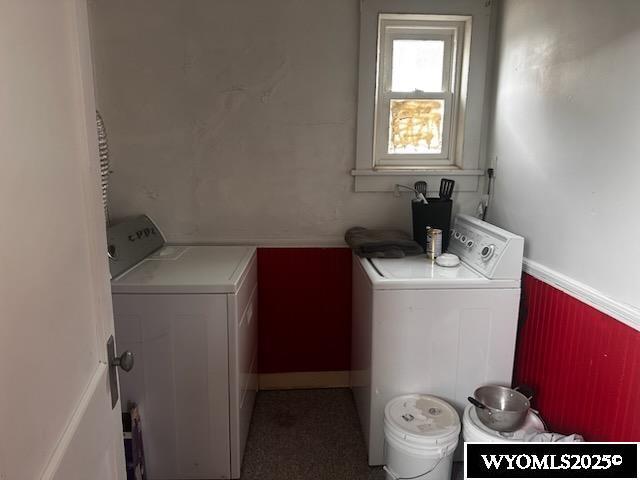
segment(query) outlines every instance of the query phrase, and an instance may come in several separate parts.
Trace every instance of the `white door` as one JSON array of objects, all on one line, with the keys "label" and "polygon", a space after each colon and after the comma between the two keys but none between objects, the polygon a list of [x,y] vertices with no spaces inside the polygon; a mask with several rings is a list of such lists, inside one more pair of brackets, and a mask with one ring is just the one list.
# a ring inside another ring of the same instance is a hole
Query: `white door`
[{"label": "white door", "polygon": [[111,480],[125,478],[119,403],[112,409],[105,344],[113,329],[108,270],[105,254],[104,217],[100,201],[94,103],[86,0],[0,0],[0,407],[0,480],[58,479],[63,480]]}]

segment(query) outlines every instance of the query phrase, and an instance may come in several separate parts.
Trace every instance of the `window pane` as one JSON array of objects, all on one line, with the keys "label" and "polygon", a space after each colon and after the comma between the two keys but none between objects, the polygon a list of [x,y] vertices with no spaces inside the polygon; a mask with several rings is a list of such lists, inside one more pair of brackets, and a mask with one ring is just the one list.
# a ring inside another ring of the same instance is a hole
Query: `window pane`
[{"label": "window pane", "polygon": [[444,52],[444,41],[428,40],[393,40],[392,82],[391,90],[395,92],[411,92],[418,90],[429,92],[442,92]]},{"label": "window pane", "polygon": [[444,99],[420,99],[416,100],[390,100],[389,139],[388,154],[438,154],[442,152],[442,140],[444,113]]}]

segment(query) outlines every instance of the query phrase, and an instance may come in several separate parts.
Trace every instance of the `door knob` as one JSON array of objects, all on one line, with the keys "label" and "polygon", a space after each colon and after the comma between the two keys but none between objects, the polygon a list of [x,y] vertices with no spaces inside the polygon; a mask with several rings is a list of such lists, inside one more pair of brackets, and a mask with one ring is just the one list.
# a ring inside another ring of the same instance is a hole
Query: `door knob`
[{"label": "door knob", "polygon": [[134,364],[134,354],[129,351],[125,351],[118,357],[113,358],[110,363],[110,366],[119,367],[126,372],[129,372],[133,368]]},{"label": "door knob", "polygon": [[110,336],[107,342],[107,359],[109,367],[109,379],[112,404],[113,409],[116,405],[119,398],[119,394],[117,372],[117,367],[119,367],[126,372],[128,372],[134,367],[134,356],[132,352],[126,351],[117,358],[115,354],[115,342],[113,336]]}]

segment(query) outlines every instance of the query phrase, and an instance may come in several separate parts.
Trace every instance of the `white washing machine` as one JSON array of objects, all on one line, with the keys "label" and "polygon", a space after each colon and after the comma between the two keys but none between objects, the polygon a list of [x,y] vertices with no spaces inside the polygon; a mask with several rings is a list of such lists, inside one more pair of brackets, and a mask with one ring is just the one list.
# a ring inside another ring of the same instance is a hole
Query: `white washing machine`
[{"label": "white washing machine", "polygon": [[351,383],[368,450],[369,465],[384,464],[384,443],[383,422],[385,404],[394,397],[411,393],[425,393],[440,397],[454,406],[462,417],[467,400],[478,386],[489,383],[511,385],[519,306],[523,248],[523,238],[470,216],[460,215],[454,220],[448,252],[459,255],[461,262],[457,267],[441,267],[423,255],[398,259],[366,259],[353,256],[353,309]]},{"label": "white washing machine", "polygon": [[148,478],[152,480],[239,478],[242,459],[257,388],[257,272],[256,248],[246,246],[168,246],[156,226],[144,215],[110,228],[108,233],[116,339],[118,351],[130,350],[135,356],[135,366],[130,372],[120,374],[122,405],[125,411],[129,402],[137,403],[141,412],[144,449]]}]

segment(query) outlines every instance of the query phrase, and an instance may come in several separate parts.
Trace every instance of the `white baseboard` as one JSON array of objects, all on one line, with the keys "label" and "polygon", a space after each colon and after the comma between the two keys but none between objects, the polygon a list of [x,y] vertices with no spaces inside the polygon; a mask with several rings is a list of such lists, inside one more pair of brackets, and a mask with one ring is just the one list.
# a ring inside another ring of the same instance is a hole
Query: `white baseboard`
[{"label": "white baseboard", "polygon": [[307,389],[324,388],[340,388],[349,387],[350,379],[350,371],[326,371],[322,372],[293,372],[279,373],[259,374],[259,390],[265,390]]},{"label": "white baseboard", "polygon": [[540,280],[555,287],[564,292],[627,325],[640,332],[640,309],[635,307],[615,300],[609,297],[597,290],[571,278],[529,259],[525,258],[523,261],[523,270],[527,273]]}]

